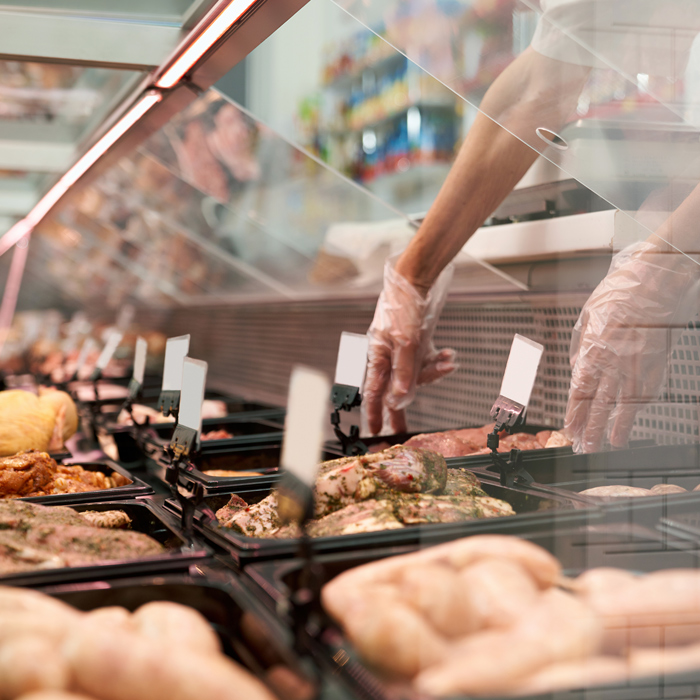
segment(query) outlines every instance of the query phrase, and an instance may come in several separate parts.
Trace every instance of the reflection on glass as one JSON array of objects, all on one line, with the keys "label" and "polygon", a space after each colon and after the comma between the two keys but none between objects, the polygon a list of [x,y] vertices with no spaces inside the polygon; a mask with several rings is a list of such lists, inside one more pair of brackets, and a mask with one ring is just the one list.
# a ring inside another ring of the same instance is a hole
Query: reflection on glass
[{"label": "reflection on glass", "polygon": [[99,68],[88,68],[70,65],[8,61],[0,61],[0,120],[46,123],[59,123],[79,127],[83,126],[98,112],[109,105],[111,99],[138,73],[127,71]]}]

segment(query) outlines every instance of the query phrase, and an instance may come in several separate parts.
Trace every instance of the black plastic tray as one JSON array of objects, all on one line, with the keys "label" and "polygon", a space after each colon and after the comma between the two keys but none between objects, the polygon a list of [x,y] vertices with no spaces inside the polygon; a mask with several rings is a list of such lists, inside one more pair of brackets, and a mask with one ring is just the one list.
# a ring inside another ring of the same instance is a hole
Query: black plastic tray
[{"label": "black plastic tray", "polygon": [[[550,491],[517,487],[513,488],[503,487],[499,483],[485,479],[481,486],[487,494],[510,502],[518,515],[454,523],[439,523],[411,526],[402,529],[338,536],[313,538],[314,549],[319,552],[344,551],[355,549],[424,544],[432,544],[474,534],[496,533],[517,535],[521,532],[556,528],[574,524],[579,525],[597,519],[600,514],[598,509]],[[256,559],[294,556],[299,549],[300,539],[271,539],[247,537],[199,517],[195,520],[197,528],[210,542],[227,550],[237,562],[244,563]],[[276,478],[270,478],[266,484],[243,484],[226,494],[209,496],[204,499],[204,505],[214,511],[226,504],[231,493],[236,493],[249,502],[257,502],[269,494],[276,482]],[[174,501],[168,499],[165,506],[177,512],[178,506]]]},{"label": "black plastic tray", "polygon": [[79,512],[89,510],[103,511],[108,510],[124,510],[132,520],[132,530],[148,535],[169,549],[169,553],[147,558],[109,562],[94,566],[60,568],[4,575],[0,575],[0,584],[19,586],[41,586],[62,583],[71,583],[109,579],[135,575],[157,574],[178,571],[186,571],[192,565],[207,559],[211,554],[211,550],[202,543],[188,544],[181,534],[177,521],[168,513],[159,508],[148,499],[111,502],[103,502],[70,506]]},{"label": "black plastic tray", "polygon": [[[203,420],[203,432],[220,429],[227,429],[236,436],[231,439],[202,441],[202,453],[213,454],[250,442],[249,438],[254,437],[253,442],[258,441],[280,440],[284,425],[284,409],[269,408],[261,410],[237,413],[221,418]],[[168,444],[173,432],[173,423],[154,424],[147,426],[119,425],[113,422],[106,422],[105,431],[114,438],[118,451],[120,460],[126,463],[134,463],[153,453],[158,453]]]},{"label": "black plastic tray", "polygon": [[[113,488],[77,493],[28,497],[20,500],[47,505],[66,505],[98,502],[99,501],[111,501],[153,494],[153,489],[144,482],[133,475],[117,463],[106,458],[104,460],[93,462],[77,462],[73,463],[80,466],[89,471],[99,471],[108,475],[113,471],[131,480],[130,484]],[[73,465],[68,461],[67,466]]]},{"label": "black plastic tray", "polygon": [[[693,545],[665,534],[640,528],[609,525],[578,528],[565,528],[555,533],[522,533],[523,537],[543,547],[558,557],[567,575],[576,575],[589,568],[611,566],[638,572],[648,572],[663,568],[697,568],[700,564],[700,554],[697,543]],[[388,695],[380,682],[358,658],[353,648],[333,623],[318,635],[302,637],[302,641],[320,666],[340,677],[354,696],[371,700],[389,700]],[[682,698],[697,697],[700,690],[700,670],[692,672],[645,680],[636,680],[628,685],[612,686],[581,690],[563,691],[536,697],[574,700],[638,700],[645,698]],[[282,616],[289,617],[288,594],[298,586],[304,566],[304,560],[296,558],[284,561],[254,563],[245,568],[245,575],[258,586],[261,601]],[[350,568],[395,555],[415,551],[418,547],[405,547],[380,550],[326,554],[315,557],[315,563],[321,566],[324,580],[328,581]],[[425,696],[406,691],[401,700],[426,700]],[[690,684],[694,691],[687,695],[681,694]]]},{"label": "black plastic tray", "polygon": [[[264,681],[267,669],[280,664],[300,675],[308,677],[307,666],[292,650],[291,634],[256,598],[245,585],[222,566],[211,563],[200,567],[201,575],[170,575],[156,578],[147,576],[134,579],[112,581],[108,586],[92,584],[43,587],[42,591],[82,611],[88,611],[107,606],[121,606],[133,611],[142,605],[155,601],[165,601],[188,606],[202,614],[218,634],[225,654],[241,664]],[[342,688],[337,692],[322,687],[318,697],[351,700],[349,693]],[[246,636],[245,629],[255,629],[256,637],[252,642]],[[325,682],[327,686],[338,683],[329,679]],[[163,643],[163,654],[167,655],[168,647]]]}]

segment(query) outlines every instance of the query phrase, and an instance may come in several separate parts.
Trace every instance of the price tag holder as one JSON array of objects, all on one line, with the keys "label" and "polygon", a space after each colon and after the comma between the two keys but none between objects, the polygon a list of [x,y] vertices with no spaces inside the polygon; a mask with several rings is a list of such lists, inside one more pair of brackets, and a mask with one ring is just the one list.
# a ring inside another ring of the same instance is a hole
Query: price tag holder
[{"label": "price tag holder", "polygon": [[97,349],[97,343],[92,337],[88,337],[84,342],[81,348],[77,361],[73,377],[77,379],[81,371],[85,365],[89,355]]},{"label": "price tag holder", "polygon": [[188,455],[194,448],[198,450],[202,423],[202,407],[204,399],[207,373],[208,366],[206,362],[184,357],[183,366],[179,420],[169,447],[177,458]]},{"label": "price tag holder", "polygon": [[493,431],[487,437],[487,446],[491,452],[491,458],[495,467],[499,471],[501,484],[510,487],[514,485],[516,479],[526,484],[533,483],[533,478],[522,466],[522,452],[518,449],[511,449],[508,459],[498,452],[500,441],[499,433],[504,429],[510,432],[517,426],[524,422],[526,412],[534,385],[539,365],[544,349],[542,345],[523,336],[516,334],[514,338],[504,374],[500,394],[491,410],[491,416],[495,423]]},{"label": "price tag holder", "polygon": [[183,363],[189,351],[190,334],[167,339],[164,365],[162,387],[158,403],[159,409],[166,417],[177,412],[180,404],[180,396],[183,374]]},{"label": "price tag holder", "polygon": [[491,416],[501,428],[512,428],[522,421],[529,402],[544,348],[541,344],[516,333],[512,344],[503,378],[500,393],[491,411]]},{"label": "price tag holder", "polygon": [[109,335],[106,343],[98,358],[95,368],[91,377],[92,382],[98,379],[113,357],[122,340],[123,333],[114,329]]},{"label": "price tag holder", "polygon": [[361,393],[365,377],[369,344],[368,336],[347,332],[342,332],[336,366],[335,380],[331,394],[331,400],[334,410],[331,416],[331,422],[336,436],[340,442],[344,454],[349,455],[364,454],[367,450],[366,445],[359,439],[359,427],[355,425],[351,426],[349,435],[345,435],[340,427],[341,420],[339,411],[350,411],[361,404]]},{"label": "price tag holder", "polygon": [[298,365],[292,372],[289,389],[281,465],[284,471],[278,493],[278,513],[283,522],[297,522],[302,523],[313,516],[313,490],[321,457],[324,437],[324,426],[328,408],[328,398],[330,391],[330,382],[324,373]]},{"label": "price tag holder", "polygon": [[133,401],[138,395],[143,385],[147,355],[148,345],[146,340],[139,336],[136,341],[133,372],[131,382],[130,380],[128,398]]}]

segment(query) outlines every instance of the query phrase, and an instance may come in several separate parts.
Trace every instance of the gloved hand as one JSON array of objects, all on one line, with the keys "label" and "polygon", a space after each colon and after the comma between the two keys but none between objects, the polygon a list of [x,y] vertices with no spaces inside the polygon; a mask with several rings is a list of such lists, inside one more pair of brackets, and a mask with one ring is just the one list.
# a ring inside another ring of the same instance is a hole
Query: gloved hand
[{"label": "gloved hand", "polygon": [[668,356],[674,345],[672,328],[683,328],[697,312],[694,284],[700,276],[700,267],[680,253],[663,251],[659,245],[647,241],[630,245],[614,257],[609,271],[587,301],[573,330],[570,358],[573,373],[564,427],[572,439],[575,452],[592,452],[600,449],[610,426],[610,442],[613,447],[625,447],[638,411],[644,403],[657,399],[664,380]]},{"label": "gloved hand", "polygon": [[431,383],[456,370],[454,349],[435,350],[432,337],[446,298],[453,271],[452,265],[445,268],[426,297],[394,269],[396,259],[387,259],[384,272],[384,286],[378,301],[373,321],[368,332],[369,340],[368,364],[363,393],[363,406],[371,433],[376,434],[382,430],[383,412],[386,407],[392,432],[406,432],[405,408],[414,400],[416,386]]}]

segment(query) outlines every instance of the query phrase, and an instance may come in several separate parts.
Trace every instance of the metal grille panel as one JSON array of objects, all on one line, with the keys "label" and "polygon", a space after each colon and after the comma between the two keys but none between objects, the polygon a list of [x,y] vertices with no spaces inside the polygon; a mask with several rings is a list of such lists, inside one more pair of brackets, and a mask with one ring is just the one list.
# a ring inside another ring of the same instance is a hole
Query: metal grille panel
[{"label": "metal grille panel", "polygon": [[[546,346],[529,411],[530,424],[562,426],[570,383],[569,350],[571,333],[586,295],[562,298],[539,298],[497,303],[480,303],[452,300],[446,306],[435,335],[436,347],[454,347],[458,353],[459,370],[438,384],[421,388],[409,412],[409,428],[421,431],[484,423],[499,389],[513,335],[518,332]],[[279,404],[285,403],[289,376],[293,365],[300,363],[316,367],[332,375],[341,331],[365,332],[371,320],[375,303],[354,301],[346,303],[258,305],[231,307],[208,307],[170,312],[165,317],[157,313],[143,315],[142,322],[163,328],[168,335],[193,334],[191,355],[209,361],[210,385],[247,397]],[[700,324],[685,331],[669,363],[668,379],[662,400],[645,408],[638,418],[633,438],[651,438],[663,444],[698,440],[700,385]]]}]

